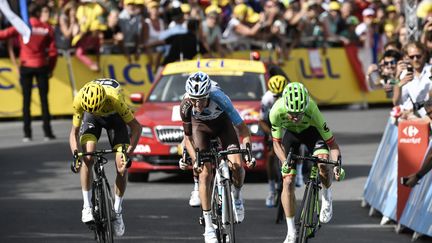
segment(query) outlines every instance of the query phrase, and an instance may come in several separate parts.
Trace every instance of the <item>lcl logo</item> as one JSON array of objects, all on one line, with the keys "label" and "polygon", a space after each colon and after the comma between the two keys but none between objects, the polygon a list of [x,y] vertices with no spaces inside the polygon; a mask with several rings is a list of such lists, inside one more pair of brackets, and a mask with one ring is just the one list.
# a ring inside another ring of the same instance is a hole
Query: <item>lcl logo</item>
[{"label": "lcl logo", "polygon": [[407,136],[409,137],[413,137],[419,133],[419,131],[415,126],[409,125],[411,126],[408,126],[403,129],[403,133]]}]

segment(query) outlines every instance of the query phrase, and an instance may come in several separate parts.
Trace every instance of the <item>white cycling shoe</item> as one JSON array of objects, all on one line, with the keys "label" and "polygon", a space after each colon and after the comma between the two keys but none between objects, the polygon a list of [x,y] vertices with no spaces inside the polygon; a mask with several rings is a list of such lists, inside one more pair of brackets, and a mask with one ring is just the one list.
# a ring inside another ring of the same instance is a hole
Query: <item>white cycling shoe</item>
[{"label": "white cycling shoe", "polygon": [[90,207],[84,207],[82,210],[82,222],[84,223],[88,223],[92,221],[94,221],[94,220],[92,212],[92,208]]},{"label": "white cycling shoe", "polygon": [[206,229],[205,233],[203,234],[205,241],[205,243],[218,243],[218,242],[215,230],[214,228],[211,228],[211,231],[210,229]]},{"label": "white cycling shoe", "polygon": [[201,203],[199,195],[199,191],[195,191],[195,190],[191,192],[190,200],[189,201],[189,205],[192,207],[198,207],[202,204]]},{"label": "white cycling shoe", "polygon": [[114,228],[114,232],[115,236],[123,236],[125,231],[125,225],[123,221],[122,214],[120,213],[116,213],[116,218],[113,223]]},{"label": "white cycling shoe", "polygon": [[322,197],[322,202],[320,214],[320,222],[323,223],[327,223],[331,220],[333,212],[332,209],[332,199],[328,200],[328,201],[323,198],[325,197]]},{"label": "white cycling shoe", "polygon": [[235,199],[234,202],[235,207],[234,214],[235,220],[237,223],[241,223],[244,219],[245,211],[243,203],[243,201],[240,197],[240,199]]},{"label": "white cycling shoe", "polygon": [[269,208],[275,207],[276,203],[276,192],[269,192],[269,193],[266,199],[266,206]]},{"label": "white cycling shoe", "polygon": [[283,243],[296,243],[296,234],[287,234],[287,235]]}]

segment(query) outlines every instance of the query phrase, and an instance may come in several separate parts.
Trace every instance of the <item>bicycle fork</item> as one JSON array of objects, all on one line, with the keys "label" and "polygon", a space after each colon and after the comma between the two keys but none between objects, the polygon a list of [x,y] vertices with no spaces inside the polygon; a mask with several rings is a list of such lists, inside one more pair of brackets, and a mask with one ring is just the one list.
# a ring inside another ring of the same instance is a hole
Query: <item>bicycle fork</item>
[{"label": "bicycle fork", "polygon": [[227,197],[228,193],[231,193],[228,187],[229,185],[229,178],[230,178],[228,165],[227,164],[225,160],[222,160],[216,173],[215,179],[216,179],[219,201],[222,205],[220,205],[222,209],[221,216],[222,214],[222,223],[225,224],[229,224],[230,222],[229,204],[231,203],[228,196]]}]

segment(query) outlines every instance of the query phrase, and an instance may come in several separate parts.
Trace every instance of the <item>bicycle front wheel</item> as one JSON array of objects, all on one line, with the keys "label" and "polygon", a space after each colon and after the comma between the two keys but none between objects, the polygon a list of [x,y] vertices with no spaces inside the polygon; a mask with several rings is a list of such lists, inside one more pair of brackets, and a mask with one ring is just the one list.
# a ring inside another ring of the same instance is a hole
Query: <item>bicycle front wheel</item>
[{"label": "bicycle front wheel", "polygon": [[100,198],[103,198],[103,205],[101,205],[101,218],[103,223],[104,235],[104,242],[110,243],[114,242],[113,237],[113,218],[114,220],[113,213],[112,198],[111,193],[108,182],[105,178],[102,183],[102,188],[103,196]]},{"label": "bicycle front wheel", "polygon": [[227,179],[223,184],[224,191],[223,198],[223,212],[225,215],[225,217],[222,217],[228,220],[224,223],[224,228],[223,243],[229,242],[230,243],[235,243],[235,227],[234,206],[234,201],[232,197],[231,188],[231,184]]},{"label": "bicycle front wheel", "polygon": [[312,182],[309,182],[306,187],[305,195],[303,199],[300,217],[299,243],[304,243],[308,242],[308,238],[309,238],[314,234],[316,225],[314,221],[318,218],[317,213],[318,203],[316,199],[318,198],[318,189],[314,186]]},{"label": "bicycle front wheel", "polygon": [[214,184],[212,192],[211,204],[212,216],[212,221],[215,226],[216,224],[216,233],[218,240],[220,243],[223,236],[223,234],[222,227],[223,229],[222,216],[222,203],[221,199],[223,199],[219,196],[219,192],[218,187],[216,182],[214,182]]}]

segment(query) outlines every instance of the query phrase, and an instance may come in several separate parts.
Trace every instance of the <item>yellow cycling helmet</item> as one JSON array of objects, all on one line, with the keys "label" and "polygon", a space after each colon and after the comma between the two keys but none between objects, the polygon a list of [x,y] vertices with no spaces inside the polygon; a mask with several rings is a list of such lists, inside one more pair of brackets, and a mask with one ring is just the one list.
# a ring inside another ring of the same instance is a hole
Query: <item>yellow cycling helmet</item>
[{"label": "yellow cycling helmet", "polygon": [[284,76],[280,75],[275,75],[270,78],[268,82],[268,88],[273,94],[278,95],[282,94],[283,91],[288,82],[286,78]]},{"label": "yellow cycling helmet", "polygon": [[105,90],[104,89],[101,84],[92,81],[92,82],[87,83],[82,89],[81,105],[83,109],[87,112],[91,113],[96,112],[101,109],[104,103],[106,96]]}]

